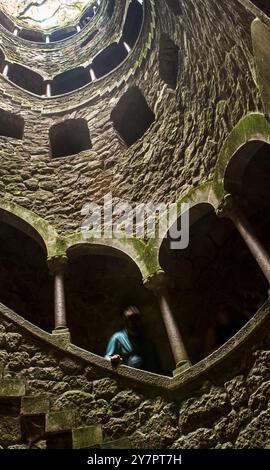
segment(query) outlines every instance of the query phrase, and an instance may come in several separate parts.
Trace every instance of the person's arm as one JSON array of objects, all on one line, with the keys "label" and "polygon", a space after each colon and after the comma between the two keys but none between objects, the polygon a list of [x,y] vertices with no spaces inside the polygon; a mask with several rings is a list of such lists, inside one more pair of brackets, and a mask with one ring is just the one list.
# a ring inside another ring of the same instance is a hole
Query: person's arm
[{"label": "person's arm", "polygon": [[122,360],[122,358],[119,353],[120,352],[119,343],[116,335],[113,335],[109,341],[105,355],[105,358],[110,361],[113,367],[117,367],[121,364]]}]

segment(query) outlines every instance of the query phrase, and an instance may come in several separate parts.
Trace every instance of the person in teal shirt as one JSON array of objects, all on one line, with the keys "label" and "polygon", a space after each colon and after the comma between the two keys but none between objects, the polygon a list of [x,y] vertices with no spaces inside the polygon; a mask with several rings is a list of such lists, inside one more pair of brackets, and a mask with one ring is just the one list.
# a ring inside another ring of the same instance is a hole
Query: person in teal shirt
[{"label": "person in teal shirt", "polygon": [[108,343],[105,356],[111,363],[113,367],[118,367],[121,363],[130,367],[158,373],[160,370],[159,362],[157,356],[154,346],[150,340],[145,337],[142,326],[141,314],[137,307],[131,306],[124,311],[125,327],[124,329],[113,334]]}]

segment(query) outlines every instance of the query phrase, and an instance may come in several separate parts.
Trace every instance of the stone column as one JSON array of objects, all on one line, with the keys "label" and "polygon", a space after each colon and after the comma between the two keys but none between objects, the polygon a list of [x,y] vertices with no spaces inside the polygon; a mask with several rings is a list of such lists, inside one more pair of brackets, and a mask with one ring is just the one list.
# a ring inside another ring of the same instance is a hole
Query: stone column
[{"label": "stone column", "polygon": [[233,197],[233,196],[229,194],[225,196],[225,197],[221,205],[217,210],[217,216],[222,217],[229,218],[233,223],[237,229],[244,240],[249,249],[253,255],[261,269],[270,284],[270,256],[257,237],[251,225]]},{"label": "stone column", "polygon": [[3,76],[8,77],[9,69],[9,64],[7,63],[5,63],[3,71]]},{"label": "stone column", "polygon": [[155,294],[159,301],[160,309],[162,317],[166,330],[174,359],[175,359],[176,367],[173,374],[178,375],[191,366],[191,364],[180,332],[172,311],[170,304],[168,289],[168,283],[167,278],[164,272],[160,272],[145,281],[145,286]]},{"label": "stone column", "polygon": [[63,256],[58,256],[60,257],[55,257],[48,260],[48,265],[51,273],[54,277],[54,303],[55,325],[54,334],[60,333],[64,333],[68,332],[66,316],[65,294],[64,281],[64,275],[65,269],[67,262],[67,257]]},{"label": "stone column", "polygon": [[51,91],[52,82],[50,81],[46,81],[48,82],[45,82],[46,87],[46,91],[45,95],[46,97],[50,97],[52,96]]}]

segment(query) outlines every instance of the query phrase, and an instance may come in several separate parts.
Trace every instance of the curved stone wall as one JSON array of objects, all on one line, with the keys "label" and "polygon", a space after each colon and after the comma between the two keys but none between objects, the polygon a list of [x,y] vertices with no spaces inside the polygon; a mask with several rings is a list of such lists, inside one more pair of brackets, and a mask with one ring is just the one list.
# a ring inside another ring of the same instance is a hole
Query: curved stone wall
[{"label": "curved stone wall", "polygon": [[[3,223],[13,225],[37,240],[45,250],[42,261],[72,254],[84,244],[80,229],[83,218],[81,208],[88,202],[100,202],[110,192],[115,200],[136,203],[155,202],[189,202],[199,213],[201,204],[216,210],[225,194],[226,173],[232,158],[249,141],[270,143],[269,106],[264,86],[269,83],[267,67],[262,66],[260,58],[268,55],[262,40],[264,32],[269,35],[270,19],[248,0],[182,0],[177,9],[172,1],[144,0],[144,22],[137,41],[125,60],[108,74],[62,96],[37,96],[7,80],[6,60],[26,66],[40,74],[47,83],[56,75],[83,65],[114,41],[120,41],[129,2],[118,0],[111,18],[104,12],[109,3],[104,1],[97,16],[76,36],[54,44],[32,44],[0,27],[2,43],[0,86],[1,103],[0,116],[0,218]],[[86,348],[93,335],[88,327],[84,342],[77,341],[82,332],[75,323],[73,330],[76,346],[70,342],[69,334],[45,333],[2,305],[0,311],[0,406],[0,448],[55,447],[48,422],[59,417],[59,432],[68,432],[75,436],[78,427],[99,436],[97,444],[104,447],[167,448],[270,448],[269,422],[269,300],[226,344],[207,357],[195,348],[191,355],[197,363],[174,378],[135,370],[122,366],[115,372],[105,359],[78,347]],[[196,304],[191,304],[202,272],[202,299],[211,299],[212,291],[204,295],[203,288],[210,290],[208,272],[222,284],[222,277],[217,278],[233,252],[231,245],[240,252],[232,237],[226,252],[223,228],[214,214],[213,235],[203,225],[195,234],[195,242],[183,255],[181,271],[177,259],[162,257],[163,239],[119,238],[86,241],[87,248],[101,250],[108,247],[121,251],[134,261],[135,294],[145,288],[142,283],[165,267],[178,282],[171,290],[175,302],[185,300],[188,307],[176,315],[176,322],[182,328],[188,351],[193,351],[192,339],[193,317],[186,321],[187,311],[197,315]],[[85,280],[74,270],[70,276],[69,303],[71,318],[78,304],[73,280]],[[119,327],[113,315],[106,327],[101,341],[95,337],[94,353],[102,355],[105,341],[111,329]],[[241,290],[237,306],[250,288],[244,274],[233,288]],[[80,300],[79,325],[81,329],[92,295]],[[106,293],[102,306],[107,312],[112,303],[111,291],[103,288],[97,275],[101,296]],[[269,226],[266,213],[251,214],[258,228]],[[68,141],[66,149],[59,148],[63,139],[69,140],[69,129],[77,129],[80,142]],[[31,434],[31,415],[42,415],[37,437]],[[251,258],[259,289],[266,289],[263,275]],[[52,329],[52,308],[48,318],[42,309],[44,329]],[[45,276],[49,291],[40,288],[41,296],[49,294],[52,307],[51,293],[48,269]],[[243,251],[243,269],[250,254],[241,239]],[[69,408],[67,429],[61,421],[68,404]],[[100,311],[94,307],[95,323],[100,326]],[[12,404],[11,416],[3,412],[7,402]],[[268,249],[268,235],[261,229],[262,239]],[[231,295],[232,290],[223,288],[220,298]],[[35,323],[33,309],[24,316]],[[187,292],[188,265],[192,281]],[[151,305],[149,320],[155,320],[155,312]],[[31,267],[28,277],[32,279],[36,269]],[[7,286],[12,285],[12,273],[7,278]],[[209,303],[200,308],[209,314]],[[11,288],[6,301],[14,299]],[[224,278],[232,277],[229,268]],[[127,277],[125,287],[131,289]],[[1,261],[6,263],[7,252]],[[25,412],[29,401],[31,409]]]},{"label": "curved stone wall", "polygon": [[[15,155],[8,141],[3,139],[3,179],[6,197],[48,219],[64,231],[77,229],[80,223],[79,212],[83,203],[91,199],[99,200],[109,188],[115,197],[144,202],[149,199],[173,201],[189,189],[212,177],[217,156],[225,138],[240,118],[249,112],[261,109],[260,97],[254,81],[254,69],[250,33],[250,26],[254,16],[238,2],[232,9],[226,1],[217,5],[210,0],[207,9],[202,1],[192,5],[183,3],[183,16],[177,21],[164,2],[156,6],[157,23],[155,38],[149,45],[151,49],[138,69],[131,70],[135,57],[144,48],[146,36],[142,35],[135,51],[115,73],[63,98],[47,99],[38,99],[21,91],[2,79],[0,84],[4,94],[2,106],[22,115],[26,121],[24,141],[18,147]],[[111,111],[124,92],[132,84],[137,84],[157,118],[144,137],[143,144],[141,139],[127,150],[119,140],[110,120]],[[51,161],[48,139],[49,128],[55,123],[73,117],[86,118],[90,130],[93,147],[91,151],[63,160]],[[159,77],[158,62],[158,46],[161,31],[165,31],[179,48],[179,78],[175,95],[167,88]],[[22,176],[18,176],[18,187],[12,173],[19,169]],[[84,194],[85,200],[78,203],[80,193]],[[31,167],[36,177],[31,184]],[[225,18],[225,22],[218,21],[220,16]],[[63,111],[71,107],[71,112]],[[209,46],[212,52],[209,57]]]},{"label": "curved stone wall", "polygon": [[[44,333],[24,321],[2,306],[0,316],[0,330],[2,374],[0,381],[0,402],[5,397],[14,402],[13,413],[9,416],[1,416],[0,427],[0,445],[5,448],[46,448],[49,442],[49,429],[45,430],[44,421],[39,423],[38,433],[32,431],[28,423],[27,432],[22,432],[24,425],[23,402],[18,408],[18,401],[32,398],[28,406],[28,414],[34,423],[35,414],[49,415],[61,411],[66,415],[74,414],[73,423],[67,426],[63,417],[58,432],[93,426],[101,426],[102,434],[101,447],[108,448],[185,448],[199,449],[212,448],[220,449],[269,448],[269,305],[268,301],[247,329],[241,332],[211,358],[199,364],[185,373],[173,379],[157,376],[122,366],[117,374],[112,371],[106,360],[82,351],[68,343],[59,343],[56,337]],[[39,409],[41,399],[49,401],[45,411]]]}]

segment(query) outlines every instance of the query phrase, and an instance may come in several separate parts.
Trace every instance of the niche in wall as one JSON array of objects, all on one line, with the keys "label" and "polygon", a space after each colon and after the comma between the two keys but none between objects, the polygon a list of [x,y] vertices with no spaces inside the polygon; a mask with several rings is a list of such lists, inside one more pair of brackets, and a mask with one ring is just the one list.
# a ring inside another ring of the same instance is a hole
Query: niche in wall
[{"label": "niche in wall", "polygon": [[49,132],[52,158],[63,157],[77,154],[83,151],[90,149],[92,147],[88,125],[86,119],[69,119],[67,120],[52,126]]},{"label": "niche in wall", "polygon": [[160,40],[159,55],[159,71],[161,79],[167,84],[170,88],[175,89],[177,85],[178,70],[179,64],[179,47],[170,39],[168,35],[162,33]]},{"label": "niche in wall", "polygon": [[116,130],[127,145],[129,146],[136,142],[140,138],[141,138],[155,120],[155,116],[154,114],[148,105],[143,95],[138,87],[131,87],[121,98],[111,114],[111,119]]},{"label": "niche in wall", "polygon": [[14,114],[1,109],[0,110],[0,136],[10,137],[13,138],[17,139],[21,139],[23,138],[25,122],[23,118]]}]

